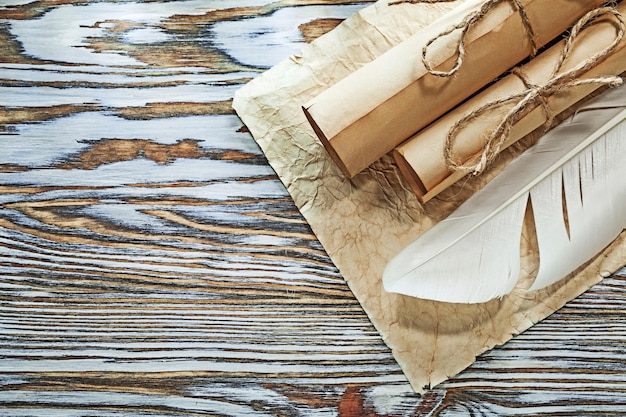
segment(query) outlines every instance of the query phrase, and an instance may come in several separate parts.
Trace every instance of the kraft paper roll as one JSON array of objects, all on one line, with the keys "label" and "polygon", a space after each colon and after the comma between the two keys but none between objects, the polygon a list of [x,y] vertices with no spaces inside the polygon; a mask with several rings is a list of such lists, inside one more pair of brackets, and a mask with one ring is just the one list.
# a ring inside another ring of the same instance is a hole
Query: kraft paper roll
[{"label": "kraft paper roll", "polygon": [[[465,176],[467,172],[454,170],[447,165],[444,156],[444,148],[448,133],[454,124],[466,115],[486,104],[525,91],[525,86],[518,76],[511,74],[501,79],[476,96],[470,99],[403,143],[394,150],[394,157],[403,175],[415,193],[422,202],[426,202],[457,181]],[[590,57],[609,45],[615,39],[616,33],[615,21],[605,16],[580,32],[566,61],[560,72],[564,72]],[[502,115],[508,108],[504,106],[502,112],[493,111],[486,116],[470,123],[459,132],[453,151],[459,160],[467,159],[481,150],[488,132],[500,122]],[[550,78],[562,52],[565,39],[542,53],[520,68],[521,72],[526,75],[533,84],[542,85]],[[553,115],[563,112],[598,89],[601,84],[589,84],[565,89],[559,93],[548,97],[547,102]],[[580,78],[593,78],[602,76],[622,74],[626,69],[626,36],[613,52]],[[543,125],[546,121],[546,113],[538,106],[515,123],[506,142],[505,148]],[[626,4],[620,4],[616,10],[626,16]]]},{"label": "kraft paper roll", "polygon": [[[470,29],[464,42],[466,52],[460,69],[452,77],[439,77],[429,73],[420,58],[423,46],[447,28],[456,24],[481,7],[485,0],[468,0],[406,40],[338,82],[305,104],[303,108],[307,118],[329,154],[345,175],[351,178],[395,147],[531,54],[532,47],[520,14],[509,1],[501,1]],[[520,0],[536,36],[536,45],[544,45],[558,36],[588,11],[602,4],[603,0]],[[428,51],[427,58],[436,69],[449,69],[454,66],[458,37],[456,32],[433,43]]]}]

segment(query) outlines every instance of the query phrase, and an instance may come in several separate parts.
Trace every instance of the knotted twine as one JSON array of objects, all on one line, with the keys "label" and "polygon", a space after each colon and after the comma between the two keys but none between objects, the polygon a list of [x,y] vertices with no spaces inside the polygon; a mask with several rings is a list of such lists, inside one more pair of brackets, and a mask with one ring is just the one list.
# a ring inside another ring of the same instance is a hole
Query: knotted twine
[{"label": "knotted twine", "polygon": [[[483,3],[479,9],[469,14],[459,23],[450,27],[428,41],[422,48],[422,62],[425,68],[430,74],[441,77],[449,77],[455,74],[461,66],[466,53],[465,48],[465,39],[470,29],[491,10],[501,3],[506,2],[510,2],[519,14],[523,25],[527,34],[531,49],[530,56],[534,56],[538,49],[536,38],[537,38],[526,12],[520,0],[488,0]],[[427,52],[430,46],[436,41],[458,30],[461,31],[459,41],[457,47],[455,65],[448,71],[435,70],[430,62],[427,58]],[[404,3],[414,4],[423,3],[451,2],[457,0],[396,0],[387,4],[392,5],[396,5]]]},{"label": "knotted twine", "polygon": [[[546,117],[543,127],[545,132],[550,127],[555,115],[550,108],[547,100],[552,95],[560,91],[577,86],[589,84],[597,84],[611,86],[620,85],[623,81],[619,76],[608,76],[583,79],[578,79],[616,49],[624,35],[625,25],[622,15],[613,7],[602,7],[590,11],[575,24],[566,40],[558,62],[549,79],[542,85],[537,85],[531,82],[525,74],[518,68],[512,69],[512,73],[520,78],[526,89],[518,93],[486,104],[468,114],[456,122],[447,135],[444,150],[445,159],[448,166],[453,169],[462,170],[478,175],[493,161],[508,138],[513,125],[532,109],[541,106]],[[602,15],[611,15],[615,17],[617,25],[617,31],[616,36],[612,43],[591,57],[575,66],[570,70],[560,73],[562,67],[568,56],[579,33],[591,22]],[[452,153],[452,149],[460,131],[467,125],[485,113],[513,103],[516,103],[506,114],[495,130],[492,131],[481,151],[464,163],[456,161]]]}]

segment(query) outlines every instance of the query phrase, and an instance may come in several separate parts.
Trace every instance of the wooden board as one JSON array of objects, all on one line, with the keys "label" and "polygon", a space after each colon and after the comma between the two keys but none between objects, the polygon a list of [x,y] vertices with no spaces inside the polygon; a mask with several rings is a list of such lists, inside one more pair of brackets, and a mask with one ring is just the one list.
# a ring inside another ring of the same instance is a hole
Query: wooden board
[{"label": "wooden board", "polygon": [[623,415],[626,411],[626,270],[611,277],[551,317],[501,347],[482,355],[471,368],[421,397],[413,393],[395,361],[254,142],[229,106],[234,90],[363,6],[367,2],[236,0],[210,1],[49,1],[7,0],[0,5],[0,416],[172,415],[281,416],[530,415]]}]

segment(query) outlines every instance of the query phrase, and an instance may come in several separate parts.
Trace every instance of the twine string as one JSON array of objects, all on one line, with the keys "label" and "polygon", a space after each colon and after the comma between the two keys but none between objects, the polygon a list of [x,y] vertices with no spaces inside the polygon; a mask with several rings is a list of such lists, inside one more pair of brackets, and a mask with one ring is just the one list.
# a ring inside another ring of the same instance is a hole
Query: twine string
[{"label": "twine string", "polygon": [[[610,76],[581,79],[579,78],[617,48],[624,36],[625,24],[622,15],[613,7],[601,7],[587,13],[574,25],[566,41],[557,63],[549,79],[542,85],[533,84],[519,68],[510,71],[522,80],[525,90],[501,99],[490,102],[476,109],[457,121],[450,130],[447,136],[444,148],[444,155],[447,164],[450,168],[480,174],[495,158],[508,138],[513,125],[534,108],[541,106],[546,118],[543,125],[544,131],[548,129],[552,123],[555,116],[548,103],[548,98],[559,91],[586,84],[597,84],[611,86],[620,85],[623,81],[619,76]],[[590,22],[603,15],[615,16],[613,23],[617,25],[617,33],[612,43],[595,54],[567,71],[560,72],[571,51],[579,34]],[[511,104],[514,104],[497,126],[489,135],[481,151],[471,157],[465,162],[457,161],[453,154],[453,148],[461,130],[470,123],[486,113]]]},{"label": "twine string", "polygon": [[[531,49],[531,56],[535,55],[538,49],[537,38],[531,24],[527,14],[520,0],[488,0],[483,3],[479,9],[468,15],[459,23],[450,27],[436,36],[432,38],[423,46],[421,59],[426,70],[432,75],[442,77],[449,77],[455,74],[461,67],[466,54],[465,45],[465,40],[469,30],[491,10],[501,3],[506,1],[510,2],[515,10],[519,13],[530,43]],[[462,31],[456,48],[456,58],[453,68],[448,71],[435,70],[427,57],[428,50],[434,42],[458,30]],[[422,3],[450,2],[456,0],[396,0],[387,4],[394,5],[405,3],[415,4]]]}]

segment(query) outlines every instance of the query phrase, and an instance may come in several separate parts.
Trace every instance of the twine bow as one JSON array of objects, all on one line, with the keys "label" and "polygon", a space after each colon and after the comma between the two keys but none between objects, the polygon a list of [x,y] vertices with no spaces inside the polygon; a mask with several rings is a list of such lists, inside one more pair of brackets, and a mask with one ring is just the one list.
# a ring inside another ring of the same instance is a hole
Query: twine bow
[{"label": "twine bow", "polygon": [[[524,27],[527,33],[531,48],[531,56],[535,55],[538,49],[536,40],[536,36],[529,19],[523,6],[519,0],[488,0],[483,3],[479,9],[465,17],[462,21],[446,30],[428,41],[422,48],[422,62],[428,72],[433,75],[441,77],[449,77],[455,74],[460,68],[463,62],[465,55],[465,39],[470,28],[485,16],[488,12],[499,4],[506,1],[511,2],[513,6],[520,15]],[[433,43],[440,39],[458,30],[461,31],[460,39],[458,43],[455,63],[452,69],[445,71],[435,70],[427,57],[428,50]],[[397,0],[389,3],[389,5],[395,5],[405,3],[415,4],[424,3],[450,2],[457,0]]]},{"label": "twine bow", "polygon": [[[624,36],[625,25],[621,14],[613,7],[601,7],[589,12],[576,23],[566,41],[558,62],[548,81],[541,85],[534,84],[517,68],[511,71],[523,81],[525,88],[522,92],[486,104],[468,114],[456,122],[447,135],[444,150],[446,162],[450,168],[464,170],[479,175],[493,161],[506,141],[514,124],[529,111],[540,105],[546,117],[546,121],[543,125],[545,131],[549,128],[555,116],[549,106],[547,101],[550,96],[560,91],[581,85],[594,84],[613,86],[620,85],[623,81],[619,76],[612,76],[578,79],[585,73],[591,69],[600,61],[615,50]],[[611,15],[615,17],[617,26],[616,36],[612,43],[591,57],[580,63],[569,70],[561,73],[561,69],[568,56],[579,33],[592,21],[601,15]],[[516,103],[506,114],[502,120],[489,136],[480,153],[476,154],[466,162],[458,162],[452,154],[452,149],[461,129],[475,119],[488,112],[512,103]]]}]

